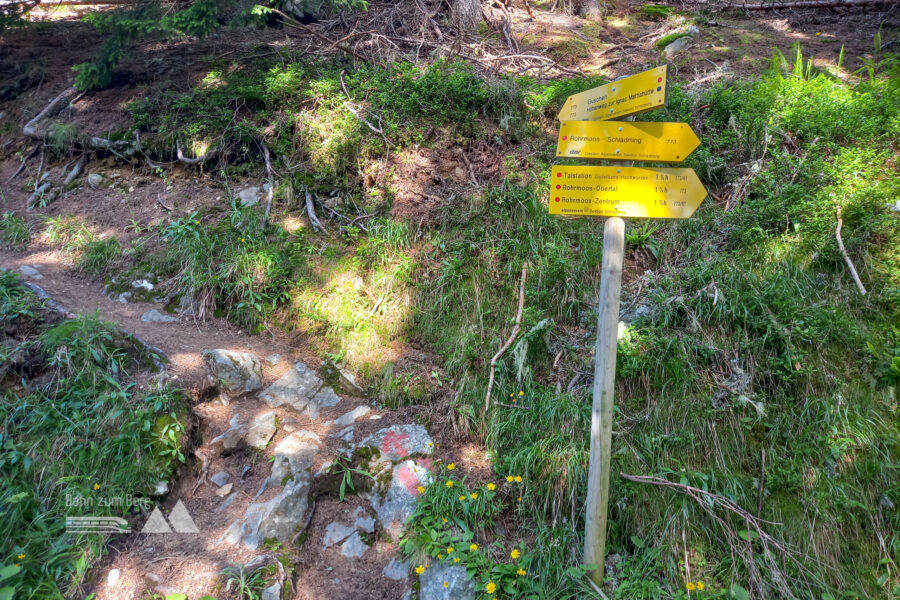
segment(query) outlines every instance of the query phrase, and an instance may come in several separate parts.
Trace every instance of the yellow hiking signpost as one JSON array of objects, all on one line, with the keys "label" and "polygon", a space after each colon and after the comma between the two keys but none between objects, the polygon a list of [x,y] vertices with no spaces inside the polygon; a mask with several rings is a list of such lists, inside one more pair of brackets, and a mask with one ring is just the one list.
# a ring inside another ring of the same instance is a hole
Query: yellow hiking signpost
[{"label": "yellow hiking signpost", "polygon": [[[554,166],[551,171],[549,213],[562,215],[609,217],[604,224],[603,248],[594,375],[588,486],[586,500],[584,562],[597,586],[603,585],[606,538],[619,307],[624,253],[624,222],[622,218],[690,218],[708,194],[695,172],[688,168],[642,168],[619,162],[614,166]],[[559,157],[629,161],[679,162],[700,146],[700,141],[688,125],[680,123],[640,123],[610,120],[665,106],[667,67],[662,66],[568,97],[558,117],[561,122],[557,151]]]},{"label": "yellow hiking signpost", "polygon": [[606,120],[664,107],[666,99],[666,85],[667,67],[665,65],[568,97],[558,116],[560,121]]},{"label": "yellow hiking signpost", "polygon": [[553,181],[549,206],[551,214],[651,218],[689,218],[706,196],[706,191],[693,169],[684,168],[656,168],[585,166],[555,166],[553,170]]},{"label": "yellow hiking signpost", "polygon": [[560,128],[557,150],[557,157],[588,158],[594,159],[681,162],[700,145],[700,141],[689,125],[682,123],[647,122],[637,123],[626,121],[563,121]]}]

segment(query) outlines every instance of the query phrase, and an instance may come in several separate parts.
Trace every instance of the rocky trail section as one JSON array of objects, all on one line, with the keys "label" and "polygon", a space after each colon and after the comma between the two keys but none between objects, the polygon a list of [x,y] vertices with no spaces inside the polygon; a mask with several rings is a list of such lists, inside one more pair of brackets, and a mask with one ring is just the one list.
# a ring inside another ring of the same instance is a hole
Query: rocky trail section
[{"label": "rocky trail section", "polygon": [[[164,321],[145,319],[147,303],[124,303],[101,294],[98,286],[72,278],[52,252],[17,255],[0,253],[0,266],[18,272],[68,314],[96,312],[143,340],[168,359],[164,374],[176,385],[191,385],[198,400],[192,410],[200,425],[193,457],[173,482],[162,482],[159,505],[167,519],[186,508],[199,533],[140,533],[146,516],[136,515],[132,534],[110,538],[108,559],[96,567],[85,588],[99,600],[140,599],[146,592],[227,598],[228,568],[248,575],[266,566],[267,584],[262,596],[265,600],[329,598],[411,599],[413,592],[410,566],[399,558],[397,545],[404,523],[414,509],[419,486],[430,484],[434,442],[426,429],[399,412],[378,410],[361,397],[352,377],[317,371],[312,360],[284,341],[248,336],[226,323],[174,316]],[[444,574],[430,568],[419,580],[419,598],[472,598],[464,570]]]}]

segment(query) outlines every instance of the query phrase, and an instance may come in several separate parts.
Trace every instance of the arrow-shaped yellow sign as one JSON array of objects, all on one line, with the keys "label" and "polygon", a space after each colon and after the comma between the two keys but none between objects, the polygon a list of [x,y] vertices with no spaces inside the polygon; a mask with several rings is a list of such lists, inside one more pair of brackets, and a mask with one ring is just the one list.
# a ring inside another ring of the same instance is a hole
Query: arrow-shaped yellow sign
[{"label": "arrow-shaped yellow sign", "polygon": [[667,67],[665,65],[571,96],[567,99],[557,118],[562,121],[605,120],[663,107],[666,100],[666,81]]},{"label": "arrow-shaped yellow sign", "polygon": [[596,159],[678,162],[683,160],[701,144],[689,125],[682,123],[640,122],[612,121],[565,121],[561,124],[557,149],[557,156]]},{"label": "arrow-shaped yellow sign", "polygon": [[681,168],[660,168],[654,169],[630,167],[576,166],[553,166],[549,206],[551,214],[590,216],[609,216],[651,218],[690,218],[708,194],[693,169]]}]

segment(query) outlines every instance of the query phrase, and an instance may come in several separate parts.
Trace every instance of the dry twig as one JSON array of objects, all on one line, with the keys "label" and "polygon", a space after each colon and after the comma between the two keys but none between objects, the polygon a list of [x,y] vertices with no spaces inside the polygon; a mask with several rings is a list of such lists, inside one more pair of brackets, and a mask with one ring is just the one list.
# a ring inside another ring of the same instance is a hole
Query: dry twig
[{"label": "dry twig", "polygon": [[528,267],[527,262],[523,265],[521,277],[519,295],[518,308],[514,326],[509,337],[504,344],[492,358],[490,364],[489,380],[486,394],[484,412],[486,413],[490,404],[491,394],[495,377],[496,363],[503,355],[515,340],[520,330],[525,298],[525,286],[527,278],[527,269]]},{"label": "dry twig", "polygon": [[841,235],[842,223],[841,209],[840,204],[836,205],[837,221],[837,226],[835,232],[836,239],[840,250],[849,269],[852,277],[862,296],[865,296],[867,292],[859,277],[858,273],[845,248]]}]

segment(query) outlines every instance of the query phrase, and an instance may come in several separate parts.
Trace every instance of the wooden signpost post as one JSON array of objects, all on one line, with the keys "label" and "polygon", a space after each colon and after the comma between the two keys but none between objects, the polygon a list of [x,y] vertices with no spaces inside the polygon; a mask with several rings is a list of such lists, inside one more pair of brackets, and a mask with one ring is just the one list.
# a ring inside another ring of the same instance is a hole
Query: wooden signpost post
[{"label": "wooden signpost post", "polygon": [[[624,252],[624,218],[690,218],[707,194],[695,171],[685,168],[641,168],[620,162],[614,166],[554,166],[551,171],[549,210],[550,214],[609,217],[604,226],[603,250],[594,376],[590,455],[585,528],[584,564],[596,566],[589,574],[598,587],[603,584],[606,536],[619,309]],[[700,141],[688,125],[679,123],[639,123],[609,120],[666,106],[666,66],[661,66],[569,97],[559,115],[561,123],[557,153],[559,157],[629,161],[677,162],[682,160],[699,146]]]}]

